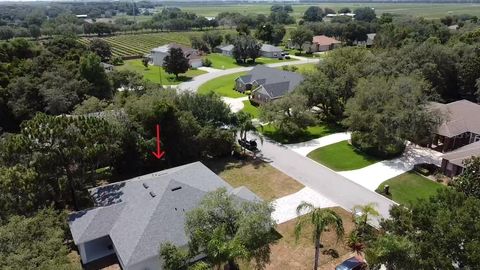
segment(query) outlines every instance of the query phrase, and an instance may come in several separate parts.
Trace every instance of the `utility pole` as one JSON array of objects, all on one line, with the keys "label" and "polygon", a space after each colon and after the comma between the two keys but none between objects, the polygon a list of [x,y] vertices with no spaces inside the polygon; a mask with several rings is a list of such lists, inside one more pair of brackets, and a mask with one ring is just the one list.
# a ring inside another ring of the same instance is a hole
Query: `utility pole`
[{"label": "utility pole", "polygon": [[158,66],[159,70],[159,74],[160,84],[162,87],[163,88],[162,76],[162,72],[161,71],[162,67],[160,66]]}]

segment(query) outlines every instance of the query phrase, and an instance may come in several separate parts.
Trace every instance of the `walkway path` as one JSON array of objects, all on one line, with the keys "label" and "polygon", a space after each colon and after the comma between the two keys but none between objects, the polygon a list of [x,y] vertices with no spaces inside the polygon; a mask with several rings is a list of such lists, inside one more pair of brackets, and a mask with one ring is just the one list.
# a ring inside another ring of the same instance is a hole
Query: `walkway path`
[{"label": "walkway path", "polygon": [[418,146],[410,143],[401,157],[376,163],[372,165],[356,170],[339,172],[340,174],[354,182],[363,186],[368,189],[373,191],[383,182],[413,169],[415,164],[428,163],[434,164],[440,167],[441,161],[441,153],[436,151]]},{"label": "walkway path", "polygon": [[[318,163],[293,151],[287,147],[266,138],[263,143],[258,146],[262,153],[258,156],[271,164],[274,167],[300,182],[301,183],[347,210],[351,210],[356,205],[362,205],[370,203],[375,203],[381,216],[386,218],[389,217],[389,208],[396,203],[388,199],[349,180],[341,175]],[[372,225],[377,226],[379,220],[375,220]],[[257,137],[253,133],[249,137]],[[260,141],[258,137],[256,141]]]},{"label": "walkway path", "polygon": [[272,216],[279,224],[288,221],[297,217],[296,209],[298,205],[304,201],[310,203],[316,207],[324,208],[337,206],[339,205],[331,201],[331,200],[308,187],[304,187],[304,188],[297,192],[283,197],[276,200],[273,203],[275,207],[275,210],[272,214]]},{"label": "walkway path", "polygon": [[246,97],[236,98],[222,97],[222,100],[230,107],[231,111],[235,113],[243,109],[244,106],[243,101],[247,101],[248,99],[247,95]]},{"label": "walkway path", "polygon": [[[195,77],[191,80],[187,82],[184,82],[178,85],[177,89],[181,91],[197,91],[200,86],[208,81],[216,78],[222,76],[240,72],[248,71],[254,68],[252,67],[241,67],[237,68],[222,70],[211,69],[214,71],[204,74]],[[270,64],[265,65],[271,67],[279,67],[289,65],[296,65],[312,63],[316,63],[321,60],[317,58],[308,58],[293,56],[290,57],[295,58],[299,60],[293,61],[288,61]]]}]

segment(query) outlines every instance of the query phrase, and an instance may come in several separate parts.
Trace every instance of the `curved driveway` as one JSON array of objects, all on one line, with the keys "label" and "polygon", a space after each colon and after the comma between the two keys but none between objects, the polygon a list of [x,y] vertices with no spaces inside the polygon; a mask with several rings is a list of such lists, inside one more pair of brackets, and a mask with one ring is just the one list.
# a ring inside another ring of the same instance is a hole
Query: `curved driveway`
[{"label": "curved driveway", "polygon": [[[222,76],[240,72],[248,71],[254,68],[252,67],[240,67],[238,68],[219,70],[200,75],[195,77],[190,81],[179,84],[176,89],[180,91],[197,91],[200,86],[205,83],[211,80]],[[288,61],[270,64],[265,65],[271,67],[278,67],[290,65],[297,65],[313,63],[317,63],[321,60],[317,58],[305,58],[303,57],[291,56],[291,57],[299,60],[294,61]]]}]

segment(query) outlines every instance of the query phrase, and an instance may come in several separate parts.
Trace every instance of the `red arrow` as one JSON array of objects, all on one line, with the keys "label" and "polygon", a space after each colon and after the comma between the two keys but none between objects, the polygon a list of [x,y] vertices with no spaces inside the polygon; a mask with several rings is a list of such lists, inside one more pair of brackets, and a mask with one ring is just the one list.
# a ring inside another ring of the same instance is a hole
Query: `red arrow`
[{"label": "red arrow", "polygon": [[165,154],[165,152],[160,150],[160,126],[158,123],[156,126],[157,137],[156,135],[157,150],[156,152],[152,152],[152,153],[157,159],[161,159]]}]

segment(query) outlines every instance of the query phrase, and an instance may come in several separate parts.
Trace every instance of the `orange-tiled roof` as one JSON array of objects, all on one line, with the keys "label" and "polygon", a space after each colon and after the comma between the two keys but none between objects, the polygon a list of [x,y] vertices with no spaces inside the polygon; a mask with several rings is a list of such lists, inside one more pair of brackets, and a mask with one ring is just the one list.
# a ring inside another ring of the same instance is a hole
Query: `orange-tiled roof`
[{"label": "orange-tiled roof", "polygon": [[313,38],[313,42],[314,44],[325,45],[340,44],[341,42],[333,38],[328,37],[324,35],[320,35],[318,36],[314,36]]}]

